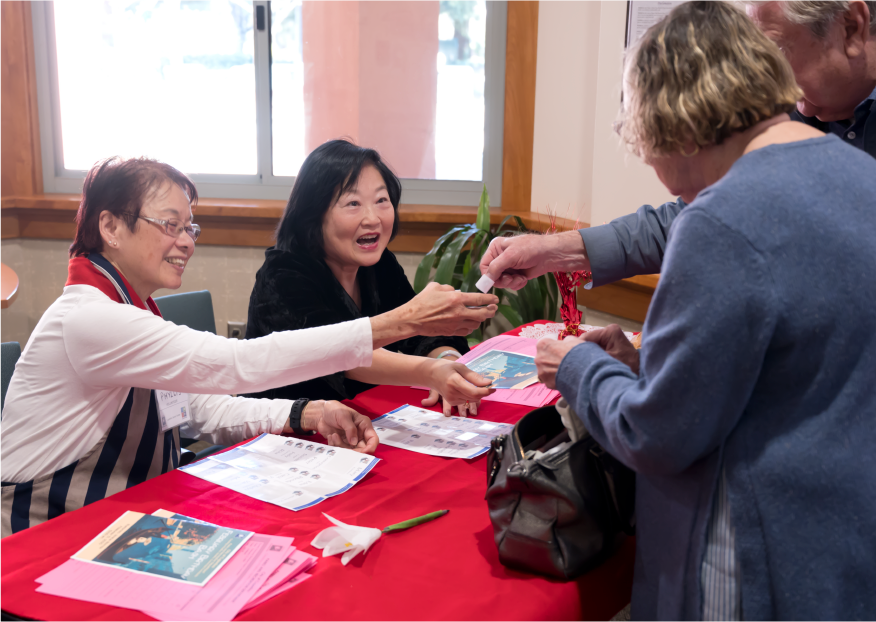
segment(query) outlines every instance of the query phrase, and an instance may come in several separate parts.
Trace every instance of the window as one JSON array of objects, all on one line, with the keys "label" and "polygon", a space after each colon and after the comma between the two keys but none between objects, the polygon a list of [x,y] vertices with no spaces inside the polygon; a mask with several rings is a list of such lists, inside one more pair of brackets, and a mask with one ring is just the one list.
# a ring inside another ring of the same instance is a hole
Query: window
[{"label": "window", "polygon": [[345,136],[378,150],[404,181],[403,202],[476,205],[482,182],[487,184],[494,204],[500,204],[504,85],[506,5],[499,2],[448,0],[397,2],[328,2],[293,0],[246,2],[239,0],[112,1],[34,3],[33,10],[45,191],[78,193],[85,170],[97,160],[110,155],[144,155],[161,159],[190,174],[204,197],[286,199],[304,156],[327,139]]}]

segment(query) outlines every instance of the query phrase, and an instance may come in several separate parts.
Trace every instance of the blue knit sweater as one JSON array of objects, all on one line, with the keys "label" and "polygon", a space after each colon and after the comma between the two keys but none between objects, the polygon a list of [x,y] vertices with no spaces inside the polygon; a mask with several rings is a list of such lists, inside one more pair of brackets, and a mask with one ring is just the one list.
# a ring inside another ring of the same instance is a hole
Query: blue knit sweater
[{"label": "blue knit sweater", "polygon": [[809,140],[759,149],[740,158],[725,176],[682,210],[671,227],[660,280],[644,326],[639,377],[594,344],[578,345],[563,359],[557,385],[601,445],[637,472],[637,555],[632,614],[637,619],[700,619],[703,605],[699,579],[708,522],[720,469],[725,467],[736,542],[736,557],[742,567],[742,608],[746,619],[873,619],[876,607],[876,160],[830,136]]}]

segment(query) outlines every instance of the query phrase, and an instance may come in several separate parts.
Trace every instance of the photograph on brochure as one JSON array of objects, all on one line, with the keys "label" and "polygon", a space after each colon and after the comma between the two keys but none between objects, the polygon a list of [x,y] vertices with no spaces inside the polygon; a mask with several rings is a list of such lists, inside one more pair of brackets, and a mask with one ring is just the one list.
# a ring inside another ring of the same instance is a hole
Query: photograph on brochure
[{"label": "photograph on brochure", "polygon": [[204,585],[240,548],[252,536],[252,532],[220,527],[203,523],[150,515],[128,511],[71,558],[76,560],[107,565],[127,571],[152,575],[193,585]]},{"label": "photograph on brochure", "polygon": [[467,367],[488,379],[492,380],[491,388],[520,390],[538,382],[537,372],[534,357],[518,353],[495,350],[491,350],[466,363]]}]

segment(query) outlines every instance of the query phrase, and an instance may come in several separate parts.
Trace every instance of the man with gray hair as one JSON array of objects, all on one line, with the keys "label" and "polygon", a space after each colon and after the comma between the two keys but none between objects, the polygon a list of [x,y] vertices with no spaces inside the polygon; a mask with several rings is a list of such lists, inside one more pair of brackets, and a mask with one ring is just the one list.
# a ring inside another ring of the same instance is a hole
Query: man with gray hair
[{"label": "man with gray hair", "polygon": [[[832,134],[876,157],[876,1],[853,0],[831,1],[788,0],[768,2],[747,2],[747,12],[764,33],[782,49],[804,94],[791,118]],[[647,204],[634,213],[618,218],[605,225],[552,236],[524,236],[496,239],[481,261],[481,273],[489,275],[498,287],[519,289],[530,279],[552,270],[591,270],[594,287],[637,275],[659,273],[671,223],[685,205],[682,198],[655,208]]]}]

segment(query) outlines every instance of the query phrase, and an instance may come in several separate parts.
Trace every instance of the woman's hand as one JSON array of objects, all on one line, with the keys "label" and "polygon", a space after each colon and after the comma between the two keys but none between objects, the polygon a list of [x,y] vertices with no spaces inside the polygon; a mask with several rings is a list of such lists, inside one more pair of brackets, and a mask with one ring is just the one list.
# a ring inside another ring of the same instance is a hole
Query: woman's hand
[{"label": "woman's hand", "polygon": [[429,385],[432,389],[429,396],[420,403],[426,407],[435,405],[440,396],[443,400],[443,407],[444,415],[449,417],[452,413],[452,407],[456,406],[460,416],[465,417],[469,414],[476,415],[478,406],[481,399],[495,391],[487,388],[492,382],[461,364],[449,361],[436,360],[431,368]]},{"label": "woman's hand", "polygon": [[362,453],[374,454],[379,442],[378,437],[369,418],[336,401],[315,400],[307,403],[301,420],[302,430],[315,430],[322,435],[330,446],[336,446],[349,449]]},{"label": "woman's hand", "polygon": [[452,286],[429,283],[420,293],[404,305],[380,315],[371,318],[372,336],[375,349],[415,335],[430,336],[464,336],[469,334],[484,321],[494,316],[497,310],[498,298],[490,294],[456,292]]}]

